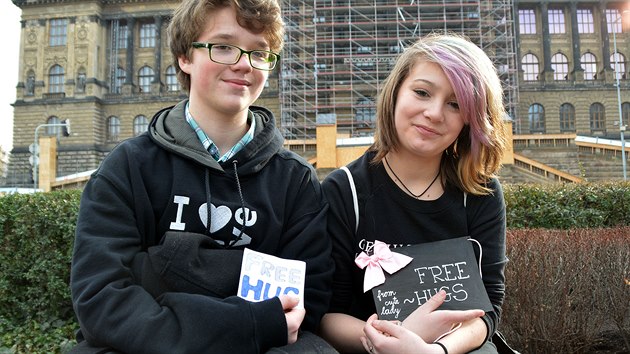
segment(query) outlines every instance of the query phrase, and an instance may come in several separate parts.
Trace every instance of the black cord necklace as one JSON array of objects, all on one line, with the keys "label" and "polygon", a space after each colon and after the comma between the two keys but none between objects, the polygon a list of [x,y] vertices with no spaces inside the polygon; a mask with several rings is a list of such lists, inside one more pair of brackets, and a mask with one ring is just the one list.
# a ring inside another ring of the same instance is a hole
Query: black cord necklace
[{"label": "black cord necklace", "polygon": [[417,199],[421,198],[423,195],[427,193],[427,192],[436,181],[438,178],[440,174],[440,170],[439,169],[437,174],[432,181],[426,188],[423,192],[418,195],[416,195],[410,191],[410,190],[402,181],[396,174],[389,164],[386,157],[384,157],[384,161],[387,168],[391,171],[394,176],[400,183],[407,192],[412,196]]}]

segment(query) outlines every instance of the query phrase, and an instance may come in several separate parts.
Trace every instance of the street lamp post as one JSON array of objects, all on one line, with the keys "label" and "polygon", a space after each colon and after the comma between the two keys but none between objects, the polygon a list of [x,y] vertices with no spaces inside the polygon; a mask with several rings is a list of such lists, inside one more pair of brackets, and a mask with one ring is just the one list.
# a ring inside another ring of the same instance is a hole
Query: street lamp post
[{"label": "street lamp post", "polygon": [[34,134],[35,137],[33,145],[33,188],[35,192],[38,187],[37,185],[38,183],[39,149],[38,132],[40,128],[45,127],[63,127],[62,135],[66,136],[70,136],[70,120],[68,119],[60,123],[56,123],[42,124],[36,127]]},{"label": "street lamp post", "polygon": [[[613,28],[613,36],[615,64],[615,69],[614,69],[616,81],[617,101],[618,105],[619,121],[619,126],[621,146],[623,175],[623,180],[626,181],[627,179],[626,165],[625,148],[625,143],[624,136],[625,126],[623,123],[622,105],[621,101],[619,75],[618,71],[619,67],[619,62],[618,60],[619,54],[617,50],[616,32],[616,28]],[[621,28],[623,25],[621,20],[623,15],[626,11],[622,11],[624,12],[615,20],[615,24],[620,21]]]}]

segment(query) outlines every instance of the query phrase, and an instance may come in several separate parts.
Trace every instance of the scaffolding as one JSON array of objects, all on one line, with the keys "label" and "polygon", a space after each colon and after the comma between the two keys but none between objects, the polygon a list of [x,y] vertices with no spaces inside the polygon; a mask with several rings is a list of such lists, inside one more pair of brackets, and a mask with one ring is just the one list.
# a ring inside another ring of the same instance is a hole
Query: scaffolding
[{"label": "scaffolding", "polygon": [[339,133],[352,137],[372,135],[375,125],[375,104],[378,91],[392,68],[399,53],[420,36],[433,32],[454,32],[463,34],[486,51],[495,64],[504,84],[506,105],[509,115],[514,119],[518,88],[513,30],[512,0],[478,1],[432,0],[410,0],[406,2],[386,0],[284,0],[282,6],[287,32],[280,76],[280,89],[281,128],[286,140],[314,139],[317,124],[337,124]]}]

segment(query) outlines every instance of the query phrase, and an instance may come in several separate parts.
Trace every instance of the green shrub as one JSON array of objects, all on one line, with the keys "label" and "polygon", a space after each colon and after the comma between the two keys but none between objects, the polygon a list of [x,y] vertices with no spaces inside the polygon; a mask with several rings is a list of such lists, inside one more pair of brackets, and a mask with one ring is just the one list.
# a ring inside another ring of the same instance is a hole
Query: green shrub
[{"label": "green shrub", "polygon": [[556,229],[587,228],[594,228],[624,226],[630,225],[630,182],[609,182],[604,183],[564,184],[560,183],[550,184],[511,184],[504,185],[504,190],[507,213],[507,229],[533,228]]},{"label": "green shrub", "polygon": [[14,194],[0,198],[0,279],[0,348],[13,347],[14,352],[54,352],[53,347],[58,349],[64,341],[72,337],[72,333],[77,327],[70,299],[69,283],[70,265],[76,220],[80,195],[80,191],[64,191],[52,193]]}]

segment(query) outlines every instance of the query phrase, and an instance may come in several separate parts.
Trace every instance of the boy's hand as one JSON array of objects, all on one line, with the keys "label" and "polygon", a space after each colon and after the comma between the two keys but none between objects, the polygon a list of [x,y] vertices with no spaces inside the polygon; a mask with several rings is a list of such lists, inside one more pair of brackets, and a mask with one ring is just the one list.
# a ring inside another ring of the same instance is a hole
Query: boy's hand
[{"label": "boy's hand", "polygon": [[287,324],[288,334],[288,345],[297,342],[298,331],[301,324],[305,316],[306,311],[303,309],[295,309],[295,307],[299,302],[299,298],[294,297],[286,295],[280,295],[279,298],[281,302],[285,315]]}]

